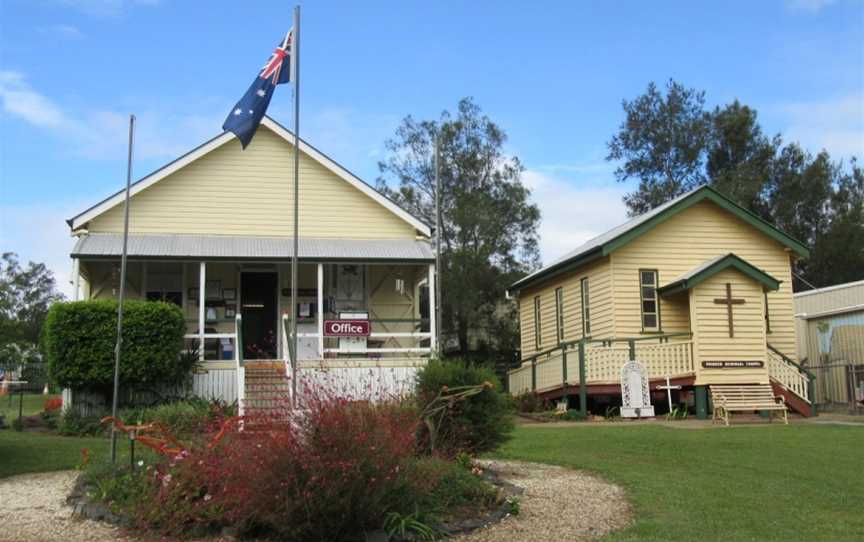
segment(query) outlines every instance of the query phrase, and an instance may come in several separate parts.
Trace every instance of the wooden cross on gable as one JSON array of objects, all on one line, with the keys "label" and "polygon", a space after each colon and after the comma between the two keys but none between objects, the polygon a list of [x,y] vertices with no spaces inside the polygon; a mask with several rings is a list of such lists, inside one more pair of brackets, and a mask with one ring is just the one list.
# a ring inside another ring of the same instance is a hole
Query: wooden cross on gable
[{"label": "wooden cross on gable", "polygon": [[733,316],[733,305],[738,305],[745,304],[745,299],[736,298],[738,299],[732,297],[731,287],[731,283],[726,283],[726,298],[714,298],[714,304],[725,304],[727,308],[729,335],[730,338],[734,337]]}]

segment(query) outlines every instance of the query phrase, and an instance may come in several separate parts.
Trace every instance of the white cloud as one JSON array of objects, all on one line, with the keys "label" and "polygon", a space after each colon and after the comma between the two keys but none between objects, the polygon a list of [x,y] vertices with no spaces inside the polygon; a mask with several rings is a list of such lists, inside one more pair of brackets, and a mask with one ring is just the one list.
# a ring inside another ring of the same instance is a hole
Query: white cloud
[{"label": "white cloud", "polygon": [[798,12],[817,13],[826,7],[836,2],[833,0],[787,0],[785,1],[788,10]]},{"label": "white cloud", "polygon": [[[68,112],[48,97],[33,89],[22,73],[13,71],[0,71],[0,98],[4,111],[34,126],[44,129],[65,142],[71,153],[94,159],[115,159],[124,153],[127,145],[129,114],[114,111],[100,110]],[[221,115],[169,114],[150,109],[138,112],[135,137],[135,156],[142,158],[173,158],[185,152],[202,141],[221,132]]]},{"label": "white cloud", "polygon": [[67,121],[62,111],[50,100],[32,89],[25,79],[24,75],[18,72],[5,70],[0,72],[0,97],[4,111],[21,118],[31,124],[42,127],[55,128],[64,125]]},{"label": "white cloud", "polygon": [[786,127],[782,134],[786,142],[797,141],[815,153],[825,148],[835,159],[855,156],[864,158],[864,94],[842,96],[824,101],[791,103],[779,106],[776,112],[785,121]]},{"label": "white cloud", "polygon": [[0,246],[3,251],[11,251],[17,253],[22,263],[32,261],[45,264],[54,273],[58,289],[69,298],[72,294],[71,277],[71,260],[69,256],[74,243],[63,220],[86,207],[85,202],[65,203],[61,204],[41,203],[37,204],[12,206],[6,205],[0,207]]},{"label": "white cloud", "polygon": [[621,198],[628,189],[623,185],[588,181],[578,183],[559,176],[546,173],[544,168],[529,169],[522,174],[522,181],[532,190],[532,200],[540,208],[542,219],[540,229],[540,248],[542,261],[545,264],[570,251],[586,241],[626,221],[626,208]]},{"label": "white cloud", "polygon": [[80,29],[75,26],[67,24],[55,24],[53,25],[42,26],[37,29],[40,34],[57,39],[63,39],[72,40],[81,39],[85,37],[84,33]]}]

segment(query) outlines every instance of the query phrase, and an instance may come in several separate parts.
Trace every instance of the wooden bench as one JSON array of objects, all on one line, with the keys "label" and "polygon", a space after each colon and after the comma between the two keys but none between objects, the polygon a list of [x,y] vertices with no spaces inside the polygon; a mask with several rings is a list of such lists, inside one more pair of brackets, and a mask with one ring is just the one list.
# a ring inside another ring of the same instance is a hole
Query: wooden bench
[{"label": "wooden bench", "polygon": [[769,423],[773,420],[774,412],[783,414],[784,423],[788,424],[788,411],[783,396],[775,396],[770,384],[748,384],[744,385],[709,385],[713,406],[713,420],[723,420],[726,426],[730,426],[730,416],[732,412],[769,411]]}]

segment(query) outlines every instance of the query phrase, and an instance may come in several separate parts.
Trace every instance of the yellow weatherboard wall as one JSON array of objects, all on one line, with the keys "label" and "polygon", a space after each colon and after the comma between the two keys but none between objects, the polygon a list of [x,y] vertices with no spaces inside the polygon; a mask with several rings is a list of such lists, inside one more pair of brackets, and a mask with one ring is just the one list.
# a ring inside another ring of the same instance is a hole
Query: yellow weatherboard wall
[{"label": "yellow weatherboard wall", "polygon": [[[766,336],[763,306],[763,290],[761,284],[734,269],[726,269],[699,284],[689,292],[690,310],[693,323],[695,364],[697,377],[696,384],[729,383],[769,383],[767,365],[760,368],[724,368],[712,369],[702,368],[702,361],[760,361],[766,364]],[[715,299],[726,299],[728,283],[731,287],[732,298],[745,301],[732,306],[734,337],[729,337],[728,305],[715,303]]]},{"label": "yellow weatherboard wall", "polygon": [[538,287],[527,289],[519,293],[522,358],[529,356],[538,351],[535,345],[534,306],[534,298],[539,295],[541,302],[541,339],[540,350],[546,350],[557,345],[556,329],[556,311],[555,288],[563,287],[564,325],[564,341],[570,341],[582,338],[582,325],[581,278],[589,277],[589,300],[591,331],[591,336],[598,338],[610,337],[613,327],[613,308],[611,282],[611,268],[608,258],[585,266],[575,272],[567,273],[544,283]]},{"label": "yellow weatherboard wall", "polygon": [[[779,290],[768,294],[771,331],[766,341],[794,360],[796,351],[793,308],[791,266],[789,254],[782,245],[709,201],[702,201],[666,220],[611,254],[613,281],[615,326],[614,333],[615,337],[633,337],[642,335],[638,272],[640,268],[657,269],[659,276],[659,285],[664,285],[711,259],[731,252],[782,282]],[[660,317],[663,333],[690,332],[691,314],[685,295],[660,300]]]},{"label": "yellow weatherboard wall", "polygon": [[[235,138],[137,194],[131,199],[130,229],[131,233],[275,236],[291,236],[293,229],[292,199],[293,146],[263,125],[245,152]],[[412,226],[305,154],[300,155],[300,236],[310,238],[382,239],[414,238],[416,232]],[[123,205],[119,204],[90,221],[86,228],[91,232],[123,232]]]}]

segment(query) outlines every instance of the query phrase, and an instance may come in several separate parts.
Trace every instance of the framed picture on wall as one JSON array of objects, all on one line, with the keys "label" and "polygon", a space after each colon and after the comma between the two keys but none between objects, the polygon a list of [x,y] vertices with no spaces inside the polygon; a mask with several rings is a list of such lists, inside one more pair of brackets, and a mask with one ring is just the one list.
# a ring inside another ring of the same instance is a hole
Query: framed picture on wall
[{"label": "framed picture on wall", "polygon": [[205,295],[207,299],[221,299],[222,293],[222,284],[221,280],[207,280],[205,284]]},{"label": "framed picture on wall", "polygon": [[226,304],[225,307],[225,318],[235,318],[236,316],[236,305],[232,304]]},{"label": "framed picture on wall", "polygon": [[228,300],[235,300],[236,298],[236,289],[232,288],[227,288],[223,290],[223,299]]}]

